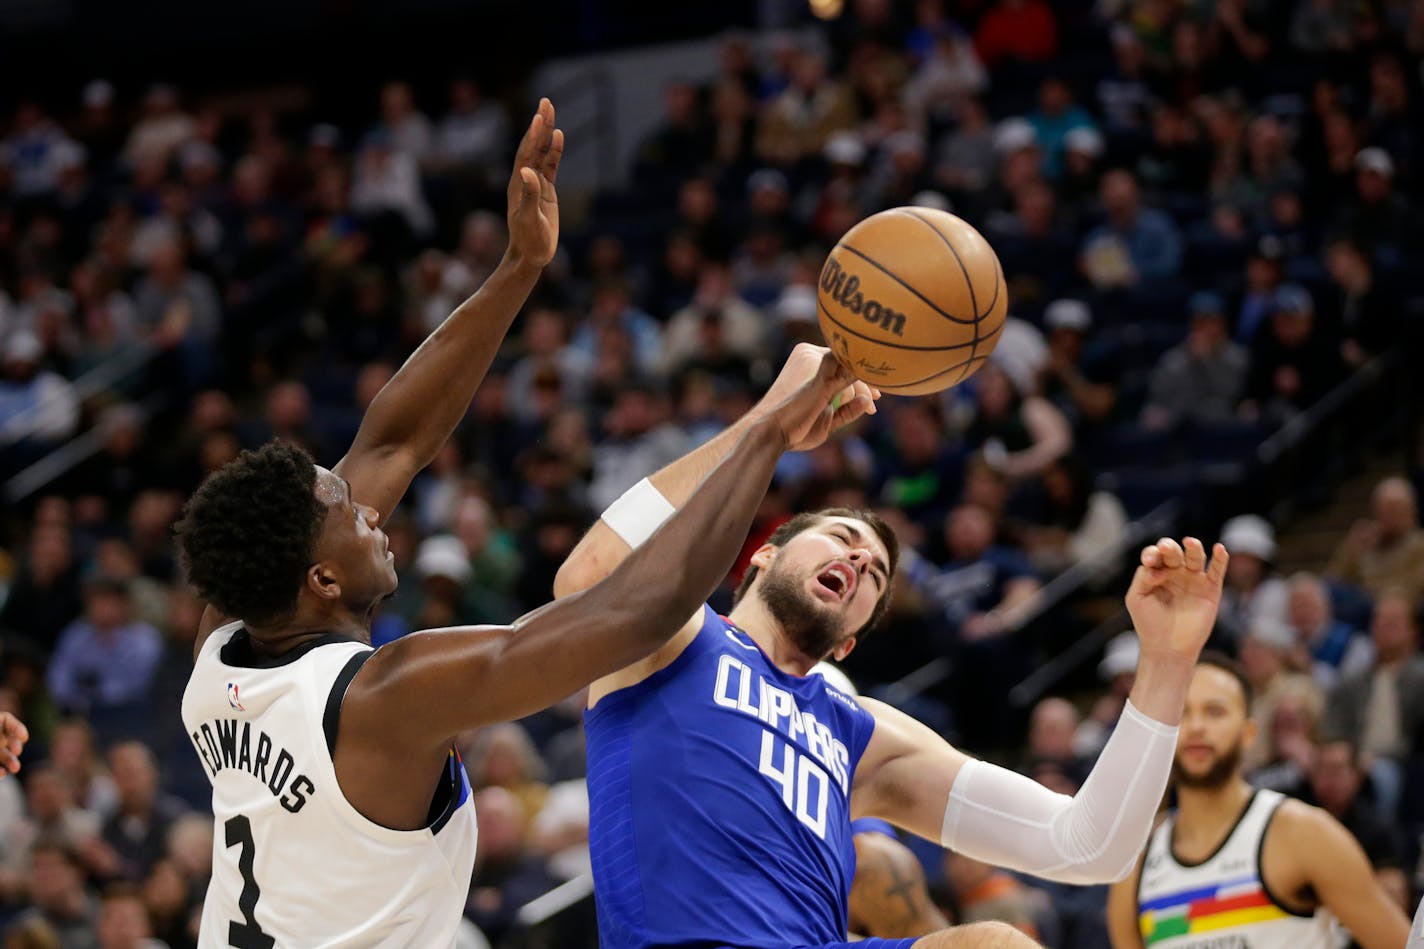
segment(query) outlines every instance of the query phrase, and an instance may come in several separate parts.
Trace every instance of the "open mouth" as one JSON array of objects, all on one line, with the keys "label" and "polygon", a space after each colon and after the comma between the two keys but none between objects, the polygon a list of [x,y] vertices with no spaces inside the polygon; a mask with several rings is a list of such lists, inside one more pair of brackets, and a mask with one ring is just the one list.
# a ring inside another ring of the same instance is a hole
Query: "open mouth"
[{"label": "open mouth", "polygon": [[855,571],[845,563],[834,563],[816,577],[819,585],[833,596],[837,601],[847,601],[854,591],[857,579]]}]

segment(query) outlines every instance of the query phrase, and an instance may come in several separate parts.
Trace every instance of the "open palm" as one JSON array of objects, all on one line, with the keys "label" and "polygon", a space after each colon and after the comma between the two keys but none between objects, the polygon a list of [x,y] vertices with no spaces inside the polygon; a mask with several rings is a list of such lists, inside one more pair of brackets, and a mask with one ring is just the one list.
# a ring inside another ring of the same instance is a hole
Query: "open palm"
[{"label": "open palm", "polygon": [[563,131],[555,127],[555,113],[551,102],[546,98],[541,100],[528,128],[517,149],[513,170],[507,189],[508,212],[507,216],[511,251],[533,264],[544,266],[551,260],[557,247],[559,234],[559,212],[555,183],[564,145]]},{"label": "open palm", "polygon": [[1126,604],[1144,651],[1179,656],[1194,661],[1208,639],[1215,624],[1229,556],[1223,545],[1215,544],[1209,564],[1202,542],[1189,536],[1181,545],[1167,537],[1145,548],[1126,598]]}]

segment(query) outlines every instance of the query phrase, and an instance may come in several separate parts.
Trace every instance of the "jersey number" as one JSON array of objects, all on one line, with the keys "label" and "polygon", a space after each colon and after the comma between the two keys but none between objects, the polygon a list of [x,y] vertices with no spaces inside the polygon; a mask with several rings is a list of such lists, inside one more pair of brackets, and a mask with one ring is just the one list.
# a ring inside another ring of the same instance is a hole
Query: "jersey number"
[{"label": "jersey number", "polygon": [[[759,771],[780,785],[784,804],[801,822],[824,841],[826,830],[826,814],[829,786],[829,778],[805,756],[796,752],[790,743],[780,742],[771,731],[763,731],[762,736]],[[779,743],[781,755],[776,754]]]},{"label": "jersey number", "polygon": [[245,816],[235,816],[224,823],[226,848],[239,847],[238,868],[243,880],[243,886],[239,898],[239,909],[243,916],[244,922],[229,922],[228,944],[239,949],[271,949],[275,944],[274,938],[263,931],[255,916],[255,908],[261,894],[253,873],[255,847],[249,819]]}]

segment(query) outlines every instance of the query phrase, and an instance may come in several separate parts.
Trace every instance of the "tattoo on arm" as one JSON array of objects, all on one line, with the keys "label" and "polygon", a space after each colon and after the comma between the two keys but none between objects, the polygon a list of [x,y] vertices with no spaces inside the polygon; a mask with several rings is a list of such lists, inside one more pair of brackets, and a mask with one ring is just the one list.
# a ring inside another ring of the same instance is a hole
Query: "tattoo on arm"
[{"label": "tattoo on arm", "polygon": [[850,897],[850,915],[853,927],[861,935],[883,938],[905,938],[925,935],[949,925],[929,899],[922,870],[913,854],[901,844],[886,837],[872,835],[858,841],[858,866]]}]

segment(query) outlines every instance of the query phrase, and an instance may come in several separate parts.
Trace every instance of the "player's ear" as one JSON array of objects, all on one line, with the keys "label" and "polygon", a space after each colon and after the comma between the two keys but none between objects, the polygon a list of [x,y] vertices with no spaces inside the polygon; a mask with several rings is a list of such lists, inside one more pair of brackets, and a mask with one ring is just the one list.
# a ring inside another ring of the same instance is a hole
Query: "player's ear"
[{"label": "player's ear", "polygon": [[857,637],[851,636],[839,644],[833,651],[831,655],[836,662],[841,662],[852,652],[857,643]]},{"label": "player's ear", "polygon": [[320,599],[332,601],[340,599],[341,595],[340,581],[336,573],[324,562],[318,562],[308,567],[306,574],[306,585],[309,591]]},{"label": "player's ear", "polygon": [[768,543],[761,546],[753,553],[749,561],[750,564],[756,566],[764,571],[769,568],[774,560],[779,547]]},{"label": "player's ear", "polygon": [[1259,730],[1259,726],[1256,720],[1248,717],[1243,725],[1242,734],[1242,747],[1249,748],[1254,746]]}]

